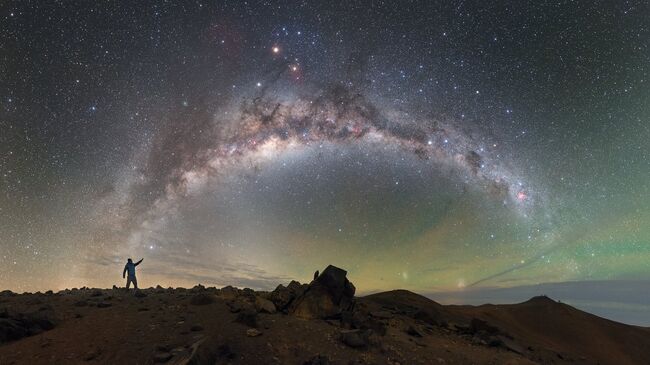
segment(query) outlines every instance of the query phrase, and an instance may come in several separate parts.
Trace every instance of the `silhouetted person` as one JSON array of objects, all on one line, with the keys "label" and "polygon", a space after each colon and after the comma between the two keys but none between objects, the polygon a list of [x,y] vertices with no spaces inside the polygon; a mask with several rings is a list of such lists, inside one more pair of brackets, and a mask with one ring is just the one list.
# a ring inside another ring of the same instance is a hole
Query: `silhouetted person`
[{"label": "silhouetted person", "polygon": [[128,272],[128,275],[126,287],[128,289],[130,288],[130,284],[133,283],[135,289],[138,289],[137,281],[136,277],[135,268],[139,264],[144,260],[142,259],[135,263],[134,264],[131,258],[128,258],[127,262],[124,268],[123,274],[123,278],[125,278],[125,276]]},{"label": "silhouetted person", "polygon": [[316,280],[318,278],[319,274],[319,270],[316,270],[314,274],[313,280]]}]

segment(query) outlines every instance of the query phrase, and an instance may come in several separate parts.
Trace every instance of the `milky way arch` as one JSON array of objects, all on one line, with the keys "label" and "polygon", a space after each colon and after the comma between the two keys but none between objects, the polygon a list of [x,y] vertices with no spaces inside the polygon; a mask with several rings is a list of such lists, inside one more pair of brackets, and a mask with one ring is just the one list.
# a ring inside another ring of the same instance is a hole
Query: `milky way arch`
[{"label": "milky way arch", "polygon": [[245,159],[254,159],[270,152],[280,152],[291,146],[302,146],[318,143],[354,143],[358,141],[373,141],[398,147],[434,164],[449,165],[461,173],[466,183],[476,185],[490,196],[523,212],[531,206],[534,195],[524,181],[492,156],[495,145],[461,130],[448,122],[425,120],[407,113],[382,108],[360,93],[355,92],[340,84],[335,84],[310,93],[308,97],[271,89],[260,90],[254,97],[243,98],[234,111],[211,113],[205,111],[169,125],[154,143],[137,179],[131,184],[125,221],[135,230],[144,222],[151,230],[151,222],[169,213],[179,201],[200,187],[215,181]]}]

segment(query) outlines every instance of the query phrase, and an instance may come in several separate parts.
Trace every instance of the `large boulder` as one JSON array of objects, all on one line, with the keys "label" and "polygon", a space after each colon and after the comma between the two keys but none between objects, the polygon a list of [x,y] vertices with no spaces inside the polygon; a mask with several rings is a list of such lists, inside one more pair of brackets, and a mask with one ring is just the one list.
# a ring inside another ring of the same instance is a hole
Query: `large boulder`
[{"label": "large boulder", "polygon": [[289,309],[290,313],[300,318],[309,319],[319,318],[324,319],[338,317],[344,311],[348,310],[352,306],[355,290],[355,286],[346,278],[347,272],[335,266],[329,265],[315,280],[310,283],[304,292],[293,300]]},{"label": "large boulder", "polygon": [[260,312],[272,314],[276,312],[276,308],[273,302],[267,299],[258,296],[258,297],[255,298],[255,307],[259,313]]},{"label": "large boulder", "polygon": [[274,304],[277,309],[281,311],[286,310],[294,299],[299,296],[303,294],[306,289],[308,285],[302,285],[296,281],[291,281],[289,285],[286,287],[280,284],[275,290],[268,294],[268,299]]}]

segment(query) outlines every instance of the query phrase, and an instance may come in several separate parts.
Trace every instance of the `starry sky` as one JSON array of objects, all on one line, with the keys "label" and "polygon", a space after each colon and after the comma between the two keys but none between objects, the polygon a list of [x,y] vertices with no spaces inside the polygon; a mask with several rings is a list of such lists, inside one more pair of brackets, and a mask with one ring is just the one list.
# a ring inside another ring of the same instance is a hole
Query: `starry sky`
[{"label": "starry sky", "polygon": [[292,279],[307,281],[313,272],[331,263],[344,268],[361,293],[398,288],[430,293],[566,282],[646,282],[650,275],[650,9],[645,1],[580,2],[510,1],[280,2],[199,1],[161,2],[11,1],[0,4],[0,279],[3,289],[27,291],[119,284],[125,258],[146,258],[139,268],[141,286],[236,285],[265,290]]}]

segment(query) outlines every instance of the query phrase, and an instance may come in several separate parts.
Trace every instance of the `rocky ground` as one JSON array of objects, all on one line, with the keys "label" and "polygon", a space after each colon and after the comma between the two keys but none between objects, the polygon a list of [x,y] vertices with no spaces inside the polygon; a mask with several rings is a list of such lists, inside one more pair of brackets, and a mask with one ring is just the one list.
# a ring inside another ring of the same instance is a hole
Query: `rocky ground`
[{"label": "rocky ground", "polygon": [[161,287],[132,291],[116,288],[105,290],[87,288],[19,295],[8,291],[0,293],[0,364],[70,364],[81,363],[124,364],[482,364],[650,364],[650,330],[605,320],[544,297],[537,297],[523,303],[511,305],[461,306],[443,306],[416,294],[402,290],[381,293],[359,298],[354,296],[355,289],[343,270],[330,266],[316,279],[309,284],[294,282],[270,292],[258,292],[248,289],[195,287],[190,289]]}]

